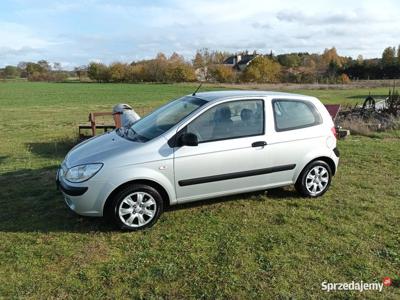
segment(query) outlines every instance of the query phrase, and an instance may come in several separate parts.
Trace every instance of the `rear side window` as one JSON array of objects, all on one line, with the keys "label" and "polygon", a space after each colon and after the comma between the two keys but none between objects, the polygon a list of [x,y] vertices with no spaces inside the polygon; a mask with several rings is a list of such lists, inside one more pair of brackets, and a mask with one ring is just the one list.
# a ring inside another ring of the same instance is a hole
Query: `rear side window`
[{"label": "rear side window", "polygon": [[263,100],[238,100],[236,101],[222,103],[211,108],[200,116],[187,126],[186,131],[197,135],[199,142],[207,142],[230,139],[253,136],[262,135],[264,134],[264,109]]},{"label": "rear side window", "polygon": [[315,107],[311,102],[300,100],[288,100],[284,99],[280,100],[273,100],[272,102],[274,113],[275,125],[276,131],[283,131],[303,128],[312,126],[317,125],[322,123],[322,119],[320,115]]}]

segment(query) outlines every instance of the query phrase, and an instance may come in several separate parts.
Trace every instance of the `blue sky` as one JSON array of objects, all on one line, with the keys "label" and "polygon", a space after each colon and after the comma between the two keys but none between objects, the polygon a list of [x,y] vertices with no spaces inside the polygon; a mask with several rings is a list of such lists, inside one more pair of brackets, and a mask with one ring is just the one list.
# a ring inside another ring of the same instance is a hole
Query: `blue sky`
[{"label": "blue sky", "polygon": [[13,0],[0,0],[0,67],[22,61],[34,61],[45,59],[51,62],[61,62],[64,67],[69,69],[77,65],[86,64],[90,61],[101,61],[107,63],[118,61],[130,62],[136,60],[153,57],[160,51],[170,55],[174,50],[190,59],[197,49],[204,48],[223,50],[234,52],[243,50],[280,53],[301,51],[322,52],[324,48],[336,46],[340,54],[356,57],[359,53],[366,57],[379,57],[386,46],[397,46],[400,42],[400,2],[392,0],[366,1],[304,1],[220,0],[129,1],[125,0],[108,1],[102,0]]}]

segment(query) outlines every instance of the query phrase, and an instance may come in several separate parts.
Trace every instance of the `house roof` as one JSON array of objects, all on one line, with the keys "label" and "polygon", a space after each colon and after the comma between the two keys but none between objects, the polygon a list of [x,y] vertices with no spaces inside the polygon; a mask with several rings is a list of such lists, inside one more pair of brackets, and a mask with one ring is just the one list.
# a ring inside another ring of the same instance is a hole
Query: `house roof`
[{"label": "house roof", "polygon": [[238,55],[233,55],[224,60],[224,64],[246,64],[259,55],[257,54],[238,54],[242,57],[241,58],[238,63],[235,59],[236,59]]},{"label": "house roof", "polygon": [[254,59],[257,55],[251,54],[253,55],[242,55],[241,59],[238,63],[238,65],[248,64],[250,61]]},{"label": "house roof", "polygon": [[236,63],[235,58],[237,56],[232,56],[228,57],[226,60],[225,58],[224,64],[232,64]]}]

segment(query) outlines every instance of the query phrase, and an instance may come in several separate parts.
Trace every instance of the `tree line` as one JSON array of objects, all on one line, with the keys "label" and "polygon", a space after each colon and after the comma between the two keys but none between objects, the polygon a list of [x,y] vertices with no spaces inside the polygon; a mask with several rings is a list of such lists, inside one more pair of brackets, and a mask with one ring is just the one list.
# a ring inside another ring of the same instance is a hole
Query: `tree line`
[{"label": "tree line", "polygon": [[0,69],[0,78],[5,79],[26,78],[31,81],[63,81],[73,74],[62,69],[61,63],[56,62],[51,64],[45,60],[41,60],[37,62],[21,62],[16,66],[9,65],[2,69]]},{"label": "tree line", "polygon": [[0,78],[25,78],[31,81],[64,81],[69,77],[77,77],[81,81],[92,81],[104,83],[113,82],[135,83],[144,82],[183,82],[202,81],[228,83],[246,82],[263,83],[288,82],[299,83],[347,83],[352,80],[365,79],[391,79],[400,78],[400,47],[385,47],[381,58],[371,59],[364,59],[361,55],[354,59],[352,57],[340,56],[335,47],[324,50],[322,54],[312,54],[305,52],[288,53],[276,55],[272,52],[268,54],[250,53],[246,51],[238,54],[251,58],[243,70],[225,63],[227,58],[233,55],[232,53],[205,49],[198,50],[193,58],[189,61],[179,54],[175,53],[168,57],[164,54],[160,53],[152,59],[142,60],[130,63],[115,62],[108,65],[103,63],[91,62],[88,65],[77,67],[72,71],[64,71],[60,63],[51,64],[43,59],[37,62],[22,62],[15,66],[7,66],[0,70]]},{"label": "tree line", "polygon": [[193,66],[181,56],[174,52],[168,59],[163,53],[159,53],[154,59],[140,61],[129,64],[125,63],[117,62],[107,65],[100,63],[92,62],[86,67],[81,67],[80,72],[86,72],[88,77],[92,80],[99,82],[126,82],[130,83],[147,82],[185,82],[196,81],[196,75]]}]

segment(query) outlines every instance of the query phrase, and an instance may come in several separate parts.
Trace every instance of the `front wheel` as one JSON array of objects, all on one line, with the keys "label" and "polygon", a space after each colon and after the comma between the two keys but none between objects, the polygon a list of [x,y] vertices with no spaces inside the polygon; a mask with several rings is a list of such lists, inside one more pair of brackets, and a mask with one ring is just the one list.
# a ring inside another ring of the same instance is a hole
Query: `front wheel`
[{"label": "front wheel", "polygon": [[150,227],[156,223],[163,210],[163,203],[162,198],[157,190],[150,186],[138,184],[134,184],[129,186],[117,193],[109,207],[108,216],[120,229],[134,231],[144,229]]},{"label": "front wheel", "polygon": [[332,173],[331,169],[327,163],[321,160],[317,160],[310,163],[304,168],[297,181],[295,185],[296,190],[302,195],[306,197],[318,197],[323,195],[328,189],[330,185],[331,181]]}]

